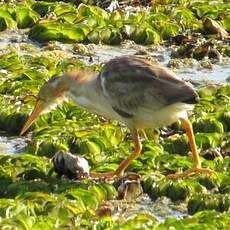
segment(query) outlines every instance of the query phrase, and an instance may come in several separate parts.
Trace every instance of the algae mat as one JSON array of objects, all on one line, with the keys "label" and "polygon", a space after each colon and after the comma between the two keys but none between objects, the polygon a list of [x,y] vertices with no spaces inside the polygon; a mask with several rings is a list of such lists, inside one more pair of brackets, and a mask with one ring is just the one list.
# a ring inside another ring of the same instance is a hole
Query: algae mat
[{"label": "algae mat", "polygon": [[[230,177],[229,171],[230,163],[230,101],[229,68],[230,64],[229,33],[230,29],[229,4],[224,1],[134,1],[124,1],[112,6],[109,1],[31,1],[20,2],[12,1],[0,4],[0,98],[1,109],[0,114],[1,146],[0,165],[0,228],[5,229],[162,229],[227,229],[230,224],[229,205],[230,191],[229,187]],[[174,124],[161,130],[154,136],[152,130],[146,130],[143,134],[143,154],[131,164],[128,170],[140,174],[142,178],[141,185],[145,194],[133,200],[118,200],[118,192],[115,185],[104,181],[96,181],[88,180],[76,181],[57,176],[53,169],[51,158],[57,151],[62,150],[86,157],[92,170],[103,171],[114,170],[122,159],[128,155],[132,146],[129,131],[123,125],[113,121],[107,121],[81,110],[70,102],[66,102],[55,110],[40,117],[25,137],[17,137],[34,104],[36,94],[43,83],[51,77],[76,68],[100,71],[102,64],[114,56],[127,55],[136,55],[167,66],[172,69],[181,77],[191,82],[196,87],[201,99],[190,114],[198,146],[201,150],[202,164],[215,170],[218,174],[212,177],[196,176],[182,180],[172,181],[165,179],[165,175],[190,168],[192,164],[188,151],[188,144],[180,124]]]}]

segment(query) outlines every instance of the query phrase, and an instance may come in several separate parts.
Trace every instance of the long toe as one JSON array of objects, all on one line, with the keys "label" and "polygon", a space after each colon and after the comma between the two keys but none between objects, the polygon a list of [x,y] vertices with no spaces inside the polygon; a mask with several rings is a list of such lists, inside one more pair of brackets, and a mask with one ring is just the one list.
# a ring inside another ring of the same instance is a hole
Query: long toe
[{"label": "long toe", "polygon": [[121,175],[116,172],[107,172],[103,173],[95,172],[90,172],[90,174],[89,174],[91,178],[100,179],[110,179],[110,180],[121,177],[122,175],[123,177],[123,174]]},{"label": "long toe", "polygon": [[179,179],[188,177],[198,173],[199,174],[203,174],[212,175],[217,173],[215,171],[208,168],[202,168],[194,167],[194,168],[187,170],[181,173],[177,173],[168,175],[165,177],[168,179]]},{"label": "long toe", "polygon": [[89,174],[91,178],[100,179],[108,179],[112,180],[116,179],[125,178],[131,180],[140,180],[141,176],[139,174],[132,172],[130,172],[124,173],[124,171],[120,171],[118,170],[114,172],[107,172],[103,173],[97,172],[90,172],[90,174]]},{"label": "long toe", "polygon": [[217,173],[213,170],[208,168],[194,168],[193,171],[195,173],[203,174],[212,175]]}]

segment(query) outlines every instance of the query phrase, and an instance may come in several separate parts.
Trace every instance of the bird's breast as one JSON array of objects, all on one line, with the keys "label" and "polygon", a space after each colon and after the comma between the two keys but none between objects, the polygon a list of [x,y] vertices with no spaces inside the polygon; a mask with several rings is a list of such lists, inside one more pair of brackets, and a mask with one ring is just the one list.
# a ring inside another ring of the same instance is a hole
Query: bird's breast
[{"label": "bird's breast", "polygon": [[192,109],[192,106],[184,103],[174,103],[174,104],[167,106],[164,107],[158,110],[147,110],[143,109],[138,112],[132,121],[133,121],[133,126],[138,129],[153,128],[161,128],[161,127],[169,125],[181,118],[187,118],[187,111]]}]

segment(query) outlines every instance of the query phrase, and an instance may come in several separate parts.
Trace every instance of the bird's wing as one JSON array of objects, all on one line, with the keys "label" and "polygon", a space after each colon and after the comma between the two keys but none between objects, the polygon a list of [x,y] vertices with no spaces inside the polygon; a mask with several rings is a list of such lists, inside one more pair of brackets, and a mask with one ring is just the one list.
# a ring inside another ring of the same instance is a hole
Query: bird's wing
[{"label": "bird's wing", "polygon": [[195,103],[195,99],[197,95],[189,84],[177,78],[173,72],[159,65],[154,65],[140,58],[129,56],[119,57],[112,60],[105,64],[99,76],[99,80],[100,86],[104,95],[110,103],[115,111],[119,113],[122,116],[126,117],[133,116],[140,108],[155,111],[165,106],[178,102]]}]

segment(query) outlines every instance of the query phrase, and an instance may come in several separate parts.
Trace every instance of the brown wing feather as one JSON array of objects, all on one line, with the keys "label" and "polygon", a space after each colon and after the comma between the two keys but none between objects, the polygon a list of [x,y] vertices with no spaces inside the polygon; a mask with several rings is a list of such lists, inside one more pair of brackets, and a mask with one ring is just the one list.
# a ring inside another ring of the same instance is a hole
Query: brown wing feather
[{"label": "brown wing feather", "polygon": [[99,78],[100,83],[104,94],[111,103],[112,107],[129,114],[134,114],[140,108],[144,108],[150,110],[157,110],[165,106],[178,102],[182,102],[191,100],[197,96],[191,86],[182,80],[178,79],[173,72],[159,65],[154,65],[140,58],[129,56],[124,56],[113,59],[106,63],[101,72]]}]

